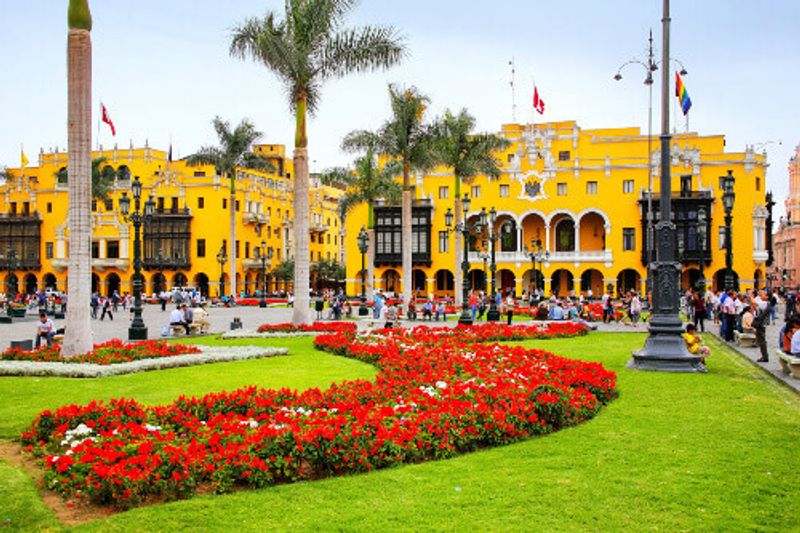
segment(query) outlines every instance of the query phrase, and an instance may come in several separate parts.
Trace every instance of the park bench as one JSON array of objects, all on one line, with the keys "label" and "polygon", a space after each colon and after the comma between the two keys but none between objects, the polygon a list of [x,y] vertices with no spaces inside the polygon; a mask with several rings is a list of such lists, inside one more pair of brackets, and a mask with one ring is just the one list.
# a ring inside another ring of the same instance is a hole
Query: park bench
[{"label": "park bench", "polygon": [[190,324],[190,334],[195,335],[203,334],[207,334],[209,328],[208,324],[202,323],[198,323],[194,322]]},{"label": "park bench", "polygon": [[63,343],[64,335],[62,334],[55,334],[53,338],[53,343],[57,344],[61,344]]},{"label": "park bench", "polygon": [[170,335],[174,337],[184,336],[186,332],[184,326],[180,325],[172,325],[171,323],[170,328]]},{"label": "park bench", "polygon": [[738,346],[745,347],[756,347],[756,336],[754,330],[747,330],[743,332],[734,331],[734,335],[735,341]]},{"label": "park bench", "polygon": [[796,379],[800,379],[800,357],[796,357],[780,350],[778,350],[777,355],[783,372],[787,374],[791,374],[792,377]]}]

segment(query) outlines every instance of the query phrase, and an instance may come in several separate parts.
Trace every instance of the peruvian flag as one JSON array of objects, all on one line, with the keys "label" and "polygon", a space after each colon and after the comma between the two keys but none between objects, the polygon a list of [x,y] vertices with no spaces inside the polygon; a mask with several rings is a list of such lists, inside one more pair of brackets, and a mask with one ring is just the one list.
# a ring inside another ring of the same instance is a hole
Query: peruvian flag
[{"label": "peruvian flag", "polygon": [[106,108],[101,101],[101,106],[102,122],[108,124],[111,130],[112,136],[116,136],[115,126],[108,113]]},{"label": "peruvian flag", "polygon": [[545,108],[545,104],[543,100],[539,97],[537,85],[534,85],[533,106],[534,108],[540,115],[544,113]]}]

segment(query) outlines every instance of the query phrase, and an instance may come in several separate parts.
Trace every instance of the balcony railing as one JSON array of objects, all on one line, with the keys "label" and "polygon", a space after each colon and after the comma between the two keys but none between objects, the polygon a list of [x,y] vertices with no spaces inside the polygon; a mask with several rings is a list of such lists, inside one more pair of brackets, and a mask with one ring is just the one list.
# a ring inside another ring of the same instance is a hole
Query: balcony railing
[{"label": "balcony railing", "polygon": [[[583,250],[579,251],[564,251],[550,252],[548,263],[573,263],[577,262],[594,263],[604,263],[613,261],[613,254],[611,250]],[[495,252],[495,259],[496,263],[531,263],[530,257],[526,252],[512,251],[510,252]],[[469,259],[470,263],[482,263],[483,261],[478,252],[469,252]]]},{"label": "balcony railing", "polygon": [[267,216],[260,213],[248,212],[243,213],[243,221],[245,224],[249,224],[264,225],[269,224],[271,218]]}]

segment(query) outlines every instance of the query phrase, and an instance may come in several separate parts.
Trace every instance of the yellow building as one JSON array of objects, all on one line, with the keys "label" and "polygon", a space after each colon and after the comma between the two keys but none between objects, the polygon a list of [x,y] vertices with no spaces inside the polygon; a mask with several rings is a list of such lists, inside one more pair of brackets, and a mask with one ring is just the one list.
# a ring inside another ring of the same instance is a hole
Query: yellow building
[{"label": "yellow building", "polygon": [[[107,201],[93,200],[92,288],[103,293],[130,292],[133,273],[133,228],[119,213],[119,199],[124,192],[131,197],[131,181],[138,176],[143,184],[142,202],[152,196],[156,204],[155,215],[143,226],[143,261],[146,293],[178,286],[198,287],[205,295],[218,296],[220,279],[227,293],[228,264],[220,265],[217,256],[222,249],[229,251],[229,183],[218,176],[212,166],[187,166],[185,161],[169,161],[167,152],[146,146],[142,148],[117,148],[93,152],[93,158],[106,158],[100,170],[114,181]],[[67,167],[67,153],[56,150],[51,153],[40,152],[38,165],[8,170],[13,178],[0,186],[0,268],[4,271],[1,291],[12,289],[29,292],[47,288],[66,289],[68,255],[67,182],[57,173]],[[292,243],[292,161],[286,157],[284,145],[257,145],[253,150],[271,160],[275,168],[273,174],[239,168],[236,197],[237,289],[239,293],[252,293],[261,288],[261,242],[271,260],[267,267],[268,272],[294,254]],[[340,259],[340,222],[336,211],[340,190],[314,183],[311,190],[311,227],[310,260]],[[286,290],[287,283],[268,273],[269,292]]]},{"label": "yellow building", "polygon": [[[503,173],[497,181],[480,176],[461,188],[472,198],[468,216],[473,222],[482,209],[496,209],[497,254],[496,287],[517,292],[517,296],[532,289],[534,279],[548,295],[551,290],[561,295],[591,290],[595,296],[610,286],[614,290],[645,290],[649,171],[654,189],[653,210],[658,217],[660,142],[654,135],[648,163],[648,138],[637,128],[581,129],[574,121],[525,125],[504,125],[501,134],[512,143],[499,157]],[[683,267],[682,286],[697,286],[701,259],[708,288],[721,286],[725,265],[723,206],[720,177],[731,170],[735,178],[735,201],[732,212],[733,268],[742,288],[762,285],[768,253],[765,238],[767,216],[765,181],[766,163],[764,155],[748,150],[743,153],[726,153],[724,135],[675,134],[671,143],[672,207],[678,229],[677,247]],[[454,294],[454,238],[445,225],[445,213],[454,207],[454,179],[449,169],[443,167],[415,179],[413,292],[440,295]],[[378,206],[374,239],[375,287],[401,294],[400,207]],[[353,209],[346,222],[347,287],[350,295],[361,292],[361,260],[355,237],[368,220],[366,204]],[[486,230],[472,238],[469,279],[471,288],[485,289]],[[539,242],[548,255],[543,264],[531,262],[532,239]],[[704,243],[698,237],[697,214],[702,207],[707,215]]]}]

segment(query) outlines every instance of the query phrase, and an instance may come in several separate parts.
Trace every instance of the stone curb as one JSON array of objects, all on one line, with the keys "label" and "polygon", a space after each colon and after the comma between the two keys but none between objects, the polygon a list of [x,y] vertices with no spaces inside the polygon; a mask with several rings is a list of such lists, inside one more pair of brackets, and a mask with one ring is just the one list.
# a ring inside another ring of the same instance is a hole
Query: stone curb
[{"label": "stone curb", "polygon": [[288,354],[288,349],[284,348],[262,347],[244,346],[246,347],[212,347],[204,349],[202,354],[188,354],[169,357],[143,359],[131,362],[108,365],[103,365],[84,363],[13,361],[0,361],[0,376],[47,376],[77,378],[102,378],[148,371],[215,363],[264,358]]}]

